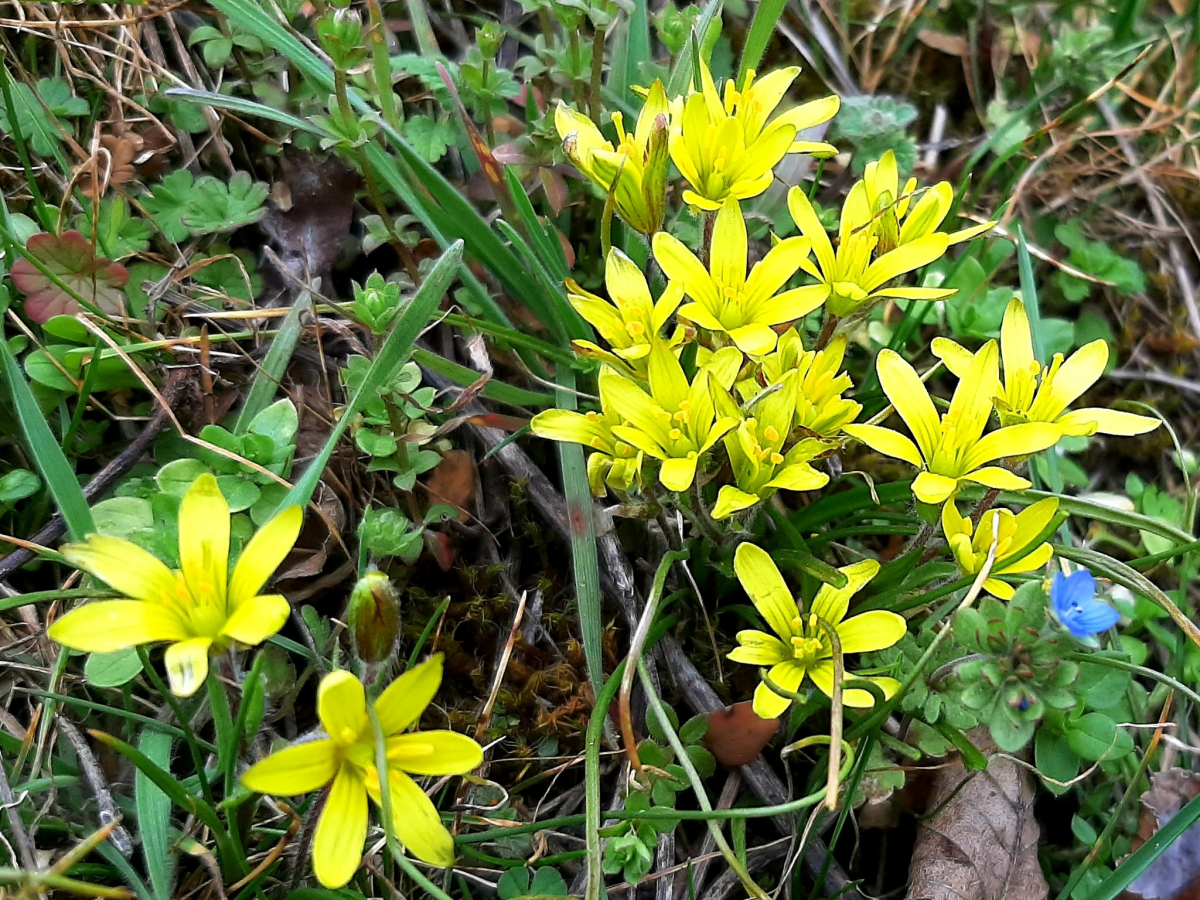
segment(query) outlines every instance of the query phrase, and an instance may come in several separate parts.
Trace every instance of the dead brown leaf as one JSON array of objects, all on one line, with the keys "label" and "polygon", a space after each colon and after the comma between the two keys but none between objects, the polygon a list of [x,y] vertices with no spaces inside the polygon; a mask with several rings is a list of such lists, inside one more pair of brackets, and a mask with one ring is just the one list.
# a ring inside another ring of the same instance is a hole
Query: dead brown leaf
[{"label": "dead brown leaf", "polygon": [[949,55],[965,58],[969,51],[969,45],[967,39],[960,35],[954,35],[929,29],[921,29],[917,35],[919,41],[929,47]]},{"label": "dead brown leaf", "polygon": [[443,454],[442,460],[432,471],[424,486],[431,504],[440,503],[450,504],[460,510],[458,517],[459,521],[466,521],[468,517],[468,510],[474,500],[477,477],[476,468],[472,455],[467,451],[455,449]]},{"label": "dead brown leaf", "polygon": [[[919,827],[911,868],[908,896],[911,900],[1044,900],[1049,890],[1036,856],[1040,830],[1033,814],[1034,792],[1033,775],[1008,758],[992,756],[986,771],[970,773],[958,760],[944,767],[935,776],[930,798],[931,817]],[[992,750],[985,730],[976,729],[970,737],[986,754]]]},{"label": "dead brown leaf", "polygon": [[106,134],[101,136],[91,158],[79,167],[80,173],[77,184],[85,195],[94,200],[105,195],[109,189],[129,182],[135,176],[134,161],[143,146],[143,139],[135,134],[120,136]]}]

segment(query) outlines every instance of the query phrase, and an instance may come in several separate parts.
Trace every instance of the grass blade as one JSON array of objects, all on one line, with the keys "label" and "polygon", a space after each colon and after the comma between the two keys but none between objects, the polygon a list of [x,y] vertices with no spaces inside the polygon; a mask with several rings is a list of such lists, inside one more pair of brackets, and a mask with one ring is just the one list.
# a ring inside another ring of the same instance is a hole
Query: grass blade
[{"label": "grass blade", "polygon": [[41,411],[20,367],[8,348],[0,321],[0,370],[13,402],[27,446],[43,479],[64,519],[71,537],[79,541],[95,530],[91,512],[76,475]]},{"label": "grass blade", "polygon": [[[602,612],[598,562],[592,498],[582,446],[574,443],[557,442],[568,516],[571,526],[571,546],[576,595],[582,640],[589,676],[594,694],[598,696],[604,682],[602,648]],[[571,368],[559,369],[557,380],[562,390],[558,391],[558,408],[576,410],[575,376]]]},{"label": "grass blade", "polygon": [[693,27],[692,35],[689,39],[688,44],[678,58],[668,80],[666,93],[669,98],[688,93],[693,80],[693,55],[700,55],[697,43],[702,46],[709,27],[722,8],[723,0],[709,0]]},{"label": "grass blade", "polygon": [[[138,828],[146,868],[156,900],[171,900],[174,863],[168,833],[171,805],[170,798],[141,770],[136,772],[134,789]],[[169,765],[172,740],[168,735],[152,731],[144,731],[139,741],[139,750],[150,760],[164,769]]]},{"label": "grass blade", "polygon": [[1200,795],[1191,800],[1136,851],[1123,861],[1112,874],[1107,877],[1086,896],[1084,900],[1113,900],[1125,890],[1181,836],[1200,816]]},{"label": "grass blade", "polygon": [[786,5],[786,0],[760,0],[746,38],[737,76],[737,85],[742,86],[748,71],[757,69],[771,37]]},{"label": "grass blade", "polygon": [[303,315],[312,310],[311,294],[304,290],[290,309],[272,340],[261,366],[258,370],[234,426],[234,434],[239,435],[245,434],[254,418],[271,404],[303,330],[301,320]]},{"label": "grass blade", "polygon": [[373,396],[387,379],[395,374],[410,355],[417,337],[427,324],[452,281],[462,259],[462,241],[452,245],[438,260],[391,330],[371,365],[359,389],[354,393],[321,450],[289,493],[280,504],[280,508],[295,505],[307,505],[338,442],[355,416],[369,397]]}]

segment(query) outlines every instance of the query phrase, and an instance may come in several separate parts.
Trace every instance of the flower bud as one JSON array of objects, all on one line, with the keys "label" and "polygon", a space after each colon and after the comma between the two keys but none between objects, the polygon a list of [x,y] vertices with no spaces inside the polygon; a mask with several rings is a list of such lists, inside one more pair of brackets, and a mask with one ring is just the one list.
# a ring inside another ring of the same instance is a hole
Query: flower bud
[{"label": "flower bud", "polygon": [[394,652],[399,637],[400,625],[399,595],[389,578],[380,571],[372,569],[359,579],[351,594],[347,614],[347,624],[352,636],[356,655],[366,665],[377,665],[389,659]]}]

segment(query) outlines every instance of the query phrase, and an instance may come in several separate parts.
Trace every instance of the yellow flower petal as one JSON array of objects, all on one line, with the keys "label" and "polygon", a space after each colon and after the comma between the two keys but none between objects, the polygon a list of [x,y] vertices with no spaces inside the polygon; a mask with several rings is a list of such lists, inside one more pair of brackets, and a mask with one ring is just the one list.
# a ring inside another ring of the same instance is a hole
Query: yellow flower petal
[{"label": "yellow flower petal", "polygon": [[551,409],[541,412],[534,416],[530,424],[534,434],[547,439],[576,443],[599,449],[611,443],[611,435],[608,428],[598,419],[592,419],[582,414],[566,410]]},{"label": "yellow flower petal", "polygon": [[844,620],[837,627],[843,653],[860,653],[883,649],[892,646],[902,638],[907,631],[906,621],[903,617],[893,612],[882,610],[872,610]]},{"label": "yellow flower petal", "polygon": [[236,610],[243,603],[256,596],[293,547],[299,535],[303,520],[303,509],[299,506],[292,506],[278,513],[257,532],[241,552],[230,582],[228,600],[230,608]]},{"label": "yellow flower petal", "polygon": [[959,379],[964,378],[969,370],[975,354],[959,344],[947,338],[939,337],[934,339],[931,345],[931,349],[934,356],[941,359],[946,368]]},{"label": "yellow flower petal", "polygon": [[284,596],[275,594],[255,596],[241,603],[228,619],[221,631],[222,635],[229,637],[241,644],[249,646],[256,646],[276,634],[287,620],[290,614],[290,605]]},{"label": "yellow flower petal", "polygon": [[741,585],[771,629],[786,642],[794,635],[792,623],[799,613],[798,606],[775,564],[767,552],[754,544],[744,542],[739,545],[735,553],[734,568]]},{"label": "yellow flower petal", "polygon": [[848,424],[843,427],[844,432],[877,452],[907,462],[920,469],[924,464],[920,450],[911,440],[897,432],[883,427],[863,424]]},{"label": "yellow flower petal", "polygon": [[677,311],[680,318],[690,321],[703,328],[715,331],[725,331],[724,326],[708,308],[697,302],[682,304]]},{"label": "yellow flower petal", "polygon": [[775,636],[756,630],[743,630],[736,635],[739,645],[730,652],[727,658],[735,662],[761,666],[771,666],[791,658],[791,649]]},{"label": "yellow flower petal", "polygon": [[355,766],[343,765],[335,777],[315,832],[312,857],[313,870],[319,882],[327,888],[338,889],[345,885],[359,869],[368,828],[367,794],[363,775]]},{"label": "yellow flower petal", "polygon": [[973,444],[964,458],[963,467],[968,472],[997,459],[1021,457],[1046,449],[1058,442],[1062,431],[1057,425],[1041,422],[1029,422],[1001,428],[986,435]]},{"label": "yellow flower petal", "polygon": [[52,640],[66,647],[86,652],[108,653],[152,642],[184,640],[189,636],[186,623],[170,608],[157,603],[138,600],[110,600],[89,602],[73,610],[57,620],[46,633]]},{"label": "yellow flower petal", "polygon": [[442,867],[452,866],[454,862],[454,850],[453,839],[441,821],[440,817],[432,802],[409,776],[392,768],[388,773],[394,828],[398,838],[413,855],[427,863]]},{"label": "yellow flower petal", "polygon": [[167,672],[171,692],[180,697],[191,697],[205,681],[208,673],[208,656],[213,641],[207,637],[196,637],[170,644],[164,655],[164,662]]},{"label": "yellow flower petal", "polygon": [[816,490],[826,485],[830,477],[825,473],[818,471],[806,463],[798,463],[781,467],[765,487],[771,488],[798,491]]},{"label": "yellow flower petal", "polygon": [[[791,699],[775,693],[764,681],[756,689],[753,701],[753,710],[763,719],[777,718],[785,712],[791,704]],[[806,674],[806,669],[804,665],[794,660],[788,660],[774,666],[768,671],[768,676],[775,685],[784,690],[794,693],[798,692]]]},{"label": "yellow flower petal", "polygon": [[941,504],[956,494],[958,489],[958,480],[953,478],[929,472],[920,472],[913,481],[912,488],[914,496],[922,502],[933,504]]},{"label": "yellow flower petal", "polygon": [[[664,232],[657,232],[652,241],[655,258],[668,279],[681,285],[685,293],[715,314],[720,308],[720,300],[717,287],[709,273],[697,257],[675,237]],[[746,262],[743,256],[743,267]]]},{"label": "yellow flower petal", "polygon": [[[817,661],[809,670],[809,675],[820,690],[828,696],[832,696],[834,677],[834,666],[831,659]],[[868,708],[874,705],[874,696],[868,691],[860,689],[844,687],[842,697],[843,705],[852,708]],[[863,678],[877,684],[884,692],[885,697],[890,697],[899,687],[899,683],[893,678],[873,676],[864,677],[847,671],[847,676],[855,678]]]},{"label": "yellow flower petal", "polygon": [[983,582],[983,589],[992,595],[1002,600],[1010,600],[1015,593],[1015,588],[998,578],[990,577]]},{"label": "yellow flower petal", "polygon": [[810,240],[812,249],[824,278],[828,279],[832,277],[836,267],[832,244],[812,205],[804,191],[799,186],[791,188],[788,194],[788,205],[790,213],[801,234]]},{"label": "yellow flower petal", "polygon": [[694,480],[698,461],[696,456],[681,458],[669,458],[663,460],[660,470],[660,482],[670,490],[677,492],[683,492],[689,489]]},{"label": "yellow flower petal", "polygon": [[642,272],[626,255],[616,248],[611,248],[606,261],[606,271],[605,282],[610,295],[618,307],[638,312],[649,319],[653,305],[648,285]]},{"label": "yellow flower petal", "polygon": [[1102,339],[1097,339],[1080,348],[1064,362],[1052,378],[1044,381],[1030,413],[1036,418],[1052,421],[1101,378],[1108,361],[1109,352],[1107,343]]},{"label": "yellow flower petal", "polygon": [[847,577],[847,584],[841,588],[836,588],[828,584],[822,584],[811,605],[810,612],[830,625],[836,627],[840,633],[840,623],[846,615],[850,598],[875,577],[880,567],[879,563],[872,559],[866,559],[838,569]]},{"label": "yellow flower petal", "polygon": [[[760,262],[754,265],[746,282],[744,299],[747,306],[758,318],[757,309],[762,303],[772,297],[797,271],[801,262],[810,254],[811,244],[807,237],[793,236],[781,241],[770,249]],[[820,304],[818,300],[808,311]],[[787,317],[776,321],[788,321]],[[805,312],[792,317],[797,318]]]},{"label": "yellow flower petal", "polygon": [[289,746],[274,753],[250,767],[242,777],[241,782],[247,789],[258,793],[285,796],[292,796],[316,790],[331,781],[337,773],[338,763],[333,742],[329,740],[314,740]]},{"label": "yellow flower petal", "polygon": [[877,370],[882,388],[897,412],[906,423],[925,459],[932,459],[940,438],[940,419],[930,396],[915,370],[896,352],[886,348],[881,350],[877,358]]},{"label": "yellow flower petal", "polygon": [[807,315],[825,302],[830,292],[825,284],[815,284],[793,289],[766,300],[758,307],[754,314],[757,321],[772,325],[777,325],[787,322],[791,322]]},{"label": "yellow flower petal", "polygon": [[443,677],[444,655],[436,652],[427,660],[411,668],[398,677],[383,691],[375,702],[375,707],[384,734],[390,736],[399,734],[417,722],[434,697]]},{"label": "yellow flower petal", "polygon": [[1013,297],[1006,309],[1001,328],[1001,348],[1006,382],[1011,384],[1018,372],[1029,372],[1036,364],[1033,348],[1031,331],[1025,307],[1019,298]]},{"label": "yellow flower petal", "polygon": [[720,521],[736,513],[749,508],[760,502],[760,498],[754,494],[745,492],[731,485],[723,485],[720,490],[715,504],[711,514],[714,519]]},{"label": "yellow flower petal", "polygon": [[994,571],[997,575],[1029,572],[1038,570],[1044,567],[1053,556],[1053,546],[1048,543],[1043,543],[1018,561],[1007,565],[997,565]]},{"label": "yellow flower petal", "polygon": [[[962,477],[966,480],[975,482],[991,488],[1002,490],[1026,490],[1032,485],[1028,480],[1016,475],[1007,469],[996,466],[991,466],[978,469]],[[916,486],[914,481],[914,491]]]},{"label": "yellow flower petal", "polygon": [[178,518],[180,562],[185,581],[192,596],[196,601],[223,603],[226,597],[230,526],[229,508],[213,474],[205,473],[198,477],[186,493],[181,503]]},{"label": "yellow flower petal", "polygon": [[157,558],[132,542],[107,535],[93,534],[85,542],[65,545],[61,548],[62,555],[72,565],[99,578],[122,594],[134,599],[174,606],[178,590],[176,575]]},{"label": "yellow flower petal", "polygon": [[993,403],[999,389],[999,354],[995,341],[988,341],[975,355],[968,371],[956,388],[946,415],[947,420],[955,424],[954,445],[946,448],[953,452],[972,445],[983,433],[993,409]]},{"label": "yellow flower petal", "polygon": [[1084,434],[1097,433],[1122,436],[1131,436],[1147,433],[1159,427],[1161,423],[1158,419],[1120,411],[1097,408],[1084,408],[1066,413],[1054,422],[1067,434]]},{"label": "yellow flower petal", "polygon": [[636,428],[650,436],[661,445],[668,441],[668,428],[661,414],[659,405],[639,387],[631,381],[622,377],[610,368],[602,371],[599,381],[599,385],[603,404],[606,408],[610,408]]},{"label": "yellow flower petal", "polygon": [[406,772],[422,775],[454,775],[467,773],[479,766],[483,760],[483,751],[479,744],[467,736],[446,730],[422,731],[390,737],[387,741],[387,755],[390,765]]},{"label": "yellow flower petal", "polygon": [[361,735],[371,733],[366,711],[364,687],[357,677],[345,670],[335,670],[326,675],[319,684],[317,701],[319,718],[325,731],[336,743],[347,745],[356,742]]},{"label": "yellow flower petal", "polygon": [[732,198],[726,200],[716,217],[710,251],[711,276],[721,296],[736,296],[741,293],[746,280],[747,248],[747,230],[738,201]]},{"label": "yellow flower petal", "polygon": [[740,350],[751,356],[761,356],[770,352],[776,347],[777,335],[767,324],[755,323],[728,330],[729,336]]},{"label": "yellow flower petal", "polygon": [[[798,132],[830,120],[840,110],[840,98],[836,95],[829,96],[801,104],[777,117],[773,122],[783,121],[795,128]],[[791,152],[800,152],[793,149]]]},{"label": "yellow flower petal", "polygon": [[898,276],[924,266],[940,258],[945,252],[948,246],[948,238],[943,233],[929,235],[898,247],[885,254],[868,266],[860,283],[866,290],[871,291]]}]

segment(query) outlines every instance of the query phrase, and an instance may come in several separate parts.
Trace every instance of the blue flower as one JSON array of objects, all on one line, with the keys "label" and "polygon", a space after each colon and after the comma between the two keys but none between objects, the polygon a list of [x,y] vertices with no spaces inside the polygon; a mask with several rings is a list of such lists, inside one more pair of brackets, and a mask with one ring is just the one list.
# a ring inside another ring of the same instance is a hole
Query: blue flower
[{"label": "blue flower", "polygon": [[1087,569],[1081,569],[1066,577],[1060,572],[1055,575],[1050,592],[1050,601],[1053,617],[1076,638],[1087,639],[1112,627],[1119,619],[1119,613],[1111,606],[1095,599],[1096,588],[1095,579]]}]

